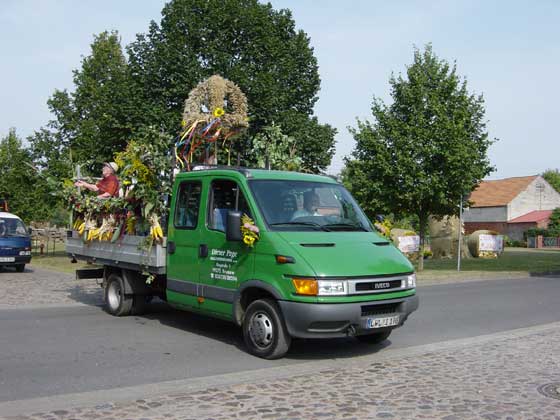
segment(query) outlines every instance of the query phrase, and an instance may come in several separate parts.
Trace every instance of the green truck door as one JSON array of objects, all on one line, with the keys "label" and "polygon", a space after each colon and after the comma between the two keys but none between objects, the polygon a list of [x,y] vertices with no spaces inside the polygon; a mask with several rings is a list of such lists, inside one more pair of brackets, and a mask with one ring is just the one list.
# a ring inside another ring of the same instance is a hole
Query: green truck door
[{"label": "green truck door", "polygon": [[250,216],[252,215],[245,195],[237,182],[231,179],[220,178],[212,180],[209,187],[206,213],[207,223],[202,229],[201,236],[201,244],[207,247],[208,255],[200,260],[200,280],[205,301],[201,306],[206,306],[207,310],[228,318],[232,317],[232,304],[235,293],[241,281],[251,278],[254,267],[254,254],[251,249],[241,242],[227,242],[225,235],[225,228],[227,221],[227,214],[229,210],[237,210]]},{"label": "green truck door", "polygon": [[174,195],[175,199],[173,204],[171,218],[168,233],[167,262],[167,298],[170,303],[188,307],[192,309],[197,309],[199,305],[197,301],[197,288],[199,279],[200,259],[199,255],[200,249],[200,228],[204,223],[204,217],[200,211],[202,195],[202,181],[185,181],[180,183]]}]

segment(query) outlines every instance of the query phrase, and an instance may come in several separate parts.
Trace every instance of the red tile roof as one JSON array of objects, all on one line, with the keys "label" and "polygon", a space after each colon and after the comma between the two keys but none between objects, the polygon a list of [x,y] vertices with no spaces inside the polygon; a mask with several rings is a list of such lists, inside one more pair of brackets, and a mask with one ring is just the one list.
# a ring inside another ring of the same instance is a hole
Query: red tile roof
[{"label": "red tile roof", "polygon": [[486,181],[482,181],[480,185],[472,192],[469,200],[474,204],[470,207],[481,207],[504,206],[511,202],[514,198],[527,188],[531,182],[532,182],[538,177],[536,176],[517,177],[498,180]]},{"label": "red tile roof", "polygon": [[508,223],[519,223],[540,222],[549,219],[553,211],[554,210],[541,210],[539,211],[532,211],[524,215],[518,217],[509,221]]}]

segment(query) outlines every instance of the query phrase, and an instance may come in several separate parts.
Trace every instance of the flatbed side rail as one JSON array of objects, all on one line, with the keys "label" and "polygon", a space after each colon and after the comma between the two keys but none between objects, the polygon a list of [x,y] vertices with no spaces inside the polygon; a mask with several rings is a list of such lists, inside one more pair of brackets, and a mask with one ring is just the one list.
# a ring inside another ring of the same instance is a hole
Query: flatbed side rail
[{"label": "flatbed side rail", "polygon": [[114,243],[107,241],[98,241],[96,240],[86,243],[81,239],[76,231],[72,231],[68,236],[66,240],[66,251],[69,256],[76,259],[88,261],[93,263],[141,271],[147,271],[156,274],[166,274],[166,239],[165,237],[162,244],[155,244],[148,250],[144,244],[146,237],[133,235],[125,235]]}]

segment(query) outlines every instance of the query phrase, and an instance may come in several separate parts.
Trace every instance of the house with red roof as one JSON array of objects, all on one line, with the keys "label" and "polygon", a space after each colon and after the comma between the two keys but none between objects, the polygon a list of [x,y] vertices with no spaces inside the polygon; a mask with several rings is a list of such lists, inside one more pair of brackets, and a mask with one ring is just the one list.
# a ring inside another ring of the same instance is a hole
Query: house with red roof
[{"label": "house with red roof", "polygon": [[560,207],[560,195],[542,176],[537,175],[533,176],[517,177],[496,180],[483,181],[472,193],[469,198],[470,206],[464,213],[465,230],[467,234],[482,229],[494,230],[516,240],[522,240],[524,232],[530,228],[541,227],[546,228],[553,209]]}]

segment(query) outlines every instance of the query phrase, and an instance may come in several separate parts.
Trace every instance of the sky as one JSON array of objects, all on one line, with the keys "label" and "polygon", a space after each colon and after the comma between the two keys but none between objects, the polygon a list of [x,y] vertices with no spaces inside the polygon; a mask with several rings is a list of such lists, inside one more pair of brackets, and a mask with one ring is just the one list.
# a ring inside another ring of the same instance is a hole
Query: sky
[{"label": "sky", "polygon": [[[317,58],[322,82],[315,113],[319,120],[338,128],[336,152],[328,172],[336,175],[343,166],[343,158],[352,152],[354,142],[347,128],[356,125],[356,119],[372,119],[370,109],[374,95],[390,103],[388,79],[393,74],[404,73],[412,60],[414,46],[422,48],[429,42],[438,57],[457,64],[458,74],[466,78],[470,92],[485,95],[489,137],[499,139],[490,147],[489,157],[496,170],[488,179],[539,174],[549,168],[560,168],[560,146],[556,125],[560,120],[560,24],[560,1],[501,1],[461,0],[452,1],[302,0],[272,0],[273,7],[291,9],[297,28],[307,33]],[[15,128],[23,139],[53,119],[46,102],[55,89],[73,89],[72,71],[80,67],[81,59],[89,54],[93,35],[106,30],[118,29],[124,46],[134,40],[136,34],[146,32],[151,19],[159,22],[164,0],[0,0],[0,136],[4,137],[10,128]]]}]

